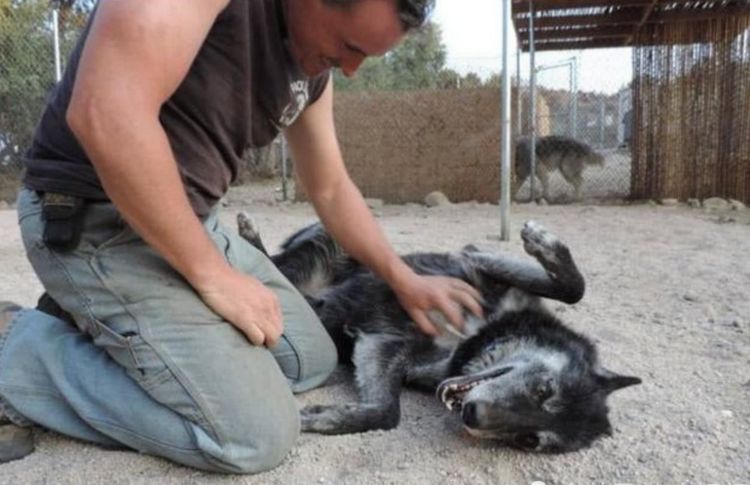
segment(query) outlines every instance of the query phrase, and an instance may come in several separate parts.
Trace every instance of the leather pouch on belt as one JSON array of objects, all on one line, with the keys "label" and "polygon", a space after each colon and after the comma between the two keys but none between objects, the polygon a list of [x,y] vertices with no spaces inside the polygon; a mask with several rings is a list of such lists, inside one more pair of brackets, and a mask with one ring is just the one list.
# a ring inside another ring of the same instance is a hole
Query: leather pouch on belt
[{"label": "leather pouch on belt", "polygon": [[56,251],[65,252],[75,249],[79,244],[83,227],[83,220],[85,209],[84,199],[64,194],[45,192],[42,198],[42,215],[45,222],[43,237],[45,244]]}]

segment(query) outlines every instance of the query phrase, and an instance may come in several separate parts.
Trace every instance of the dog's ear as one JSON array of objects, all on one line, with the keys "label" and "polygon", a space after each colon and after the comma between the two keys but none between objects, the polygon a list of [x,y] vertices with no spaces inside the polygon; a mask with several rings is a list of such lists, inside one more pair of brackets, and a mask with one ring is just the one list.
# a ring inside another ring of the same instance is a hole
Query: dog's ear
[{"label": "dog's ear", "polygon": [[626,376],[618,374],[603,368],[599,368],[596,372],[595,377],[598,385],[608,394],[617,390],[634,385],[640,384],[643,381],[639,378],[634,376]]},{"label": "dog's ear", "polygon": [[480,251],[478,247],[472,244],[468,244],[463,247],[461,251],[465,253],[473,253],[478,252]]}]

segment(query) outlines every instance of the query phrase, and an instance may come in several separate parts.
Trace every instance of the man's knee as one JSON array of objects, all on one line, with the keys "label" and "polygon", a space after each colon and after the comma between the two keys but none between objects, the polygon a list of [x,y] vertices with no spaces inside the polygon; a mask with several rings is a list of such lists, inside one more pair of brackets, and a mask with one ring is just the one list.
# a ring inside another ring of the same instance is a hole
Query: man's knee
[{"label": "man's knee", "polygon": [[335,369],[338,362],[338,354],[334,343],[321,326],[319,334],[309,333],[303,337],[291,338],[286,336],[273,352],[276,359],[289,381],[292,391],[296,393],[307,391],[323,384]]},{"label": "man's knee", "polygon": [[[299,413],[294,399],[270,399],[266,402],[261,402],[264,396],[259,396],[255,403],[243,406],[232,404],[233,408],[224,418],[221,428],[217,429],[221,443],[220,448],[211,460],[221,472],[249,474],[266,471],[278,466],[296,443],[300,430],[300,422]],[[201,446],[199,437],[199,447],[211,454],[210,446]]]}]

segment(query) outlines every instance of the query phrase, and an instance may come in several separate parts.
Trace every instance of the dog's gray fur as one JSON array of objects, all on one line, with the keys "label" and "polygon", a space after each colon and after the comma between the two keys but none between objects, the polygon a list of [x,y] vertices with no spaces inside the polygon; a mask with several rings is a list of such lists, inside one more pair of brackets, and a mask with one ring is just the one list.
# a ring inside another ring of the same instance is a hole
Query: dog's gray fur
[{"label": "dog's gray fur", "polygon": [[[575,450],[588,445],[596,438],[611,432],[605,400],[611,391],[641,382],[638,378],[617,375],[600,367],[593,343],[569,329],[543,307],[541,296],[575,304],[584,294],[584,282],[566,246],[538,224],[528,222],[521,233],[526,251],[536,262],[477,250],[471,245],[456,253],[415,253],[403,258],[417,273],[457,277],[471,284],[481,292],[486,319],[467,316],[464,340],[447,332],[437,340],[421,333],[398,303],[397,298],[385,282],[347,256],[319,223],[295,233],[272,259],[292,283],[306,295],[336,343],[341,357],[354,363],[359,400],[353,403],[309,406],[302,410],[302,426],[305,431],[335,434],[394,428],[400,420],[400,395],[403,384],[433,392],[450,409],[460,412],[465,429],[477,437],[495,439],[527,450],[557,452]],[[240,234],[261,249],[260,236],[246,215],[239,214]]]},{"label": "dog's gray fur", "polygon": [[[540,137],[535,139],[536,151],[536,176],[540,180],[543,190],[543,199],[550,201],[549,175],[557,169],[566,181],[574,187],[574,200],[580,200],[583,181],[583,173],[587,165],[604,165],[604,157],[584,143],[568,137],[553,135]],[[520,138],[516,144],[514,193],[515,195],[531,173],[531,142],[529,138]]]}]

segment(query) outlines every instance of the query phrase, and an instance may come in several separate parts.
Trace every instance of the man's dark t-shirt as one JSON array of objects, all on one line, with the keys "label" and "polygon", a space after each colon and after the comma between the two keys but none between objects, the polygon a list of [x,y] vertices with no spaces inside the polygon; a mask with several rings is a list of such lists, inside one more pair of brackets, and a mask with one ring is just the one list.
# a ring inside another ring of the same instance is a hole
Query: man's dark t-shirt
[{"label": "man's dark t-shirt", "polygon": [[[192,206],[199,216],[204,216],[224,194],[235,177],[243,154],[247,147],[258,147],[269,144],[282,128],[291,124],[306,106],[318,99],[330,78],[327,72],[311,79],[305,76],[293,58],[287,43],[283,0],[231,0],[214,24],[183,82],[161,109],[160,120],[167,134]],[[27,153],[25,185],[35,190],[65,193],[95,200],[108,200],[90,161],[70,130],[65,118],[82,48],[90,27],[90,21],[69,61],[64,77],[54,90],[35,132],[33,143]]]}]

